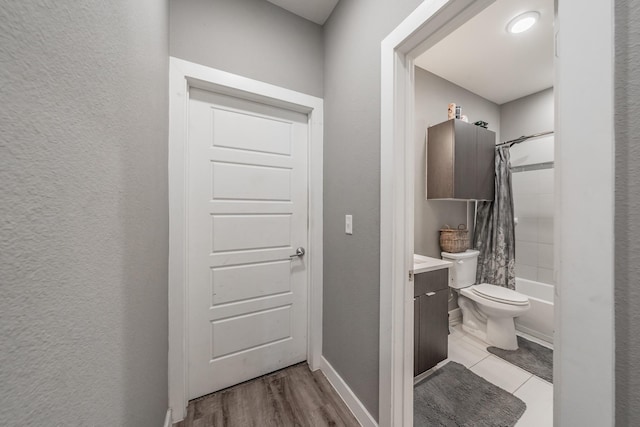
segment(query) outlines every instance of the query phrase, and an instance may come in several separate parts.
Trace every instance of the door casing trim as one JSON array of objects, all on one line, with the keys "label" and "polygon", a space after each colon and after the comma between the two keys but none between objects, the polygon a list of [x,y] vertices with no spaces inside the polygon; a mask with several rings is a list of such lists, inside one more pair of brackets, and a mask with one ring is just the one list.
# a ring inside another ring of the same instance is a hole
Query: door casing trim
[{"label": "door casing trim", "polygon": [[323,99],[176,58],[169,57],[169,138],[168,145],[169,205],[168,322],[169,332],[168,375],[169,404],[174,422],[182,420],[186,414],[188,377],[187,308],[187,220],[187,126],[189,89],[194,87],[287,109],[307,115],[309,136],[308,165],[309,190],[308,197],[308,266],[307,361],[312,371],[319,369],[321,364],[322,344],[323,223]]},{"label": "door casing trim", "polygon": [[412,427],[413,423],[413,283],[409,281],[408,271],[413,270],[414,222],[414,108],[414,56],[428,49],[494,1],[490,0],[433,0],[423,2],[381,42],[381,105],[380,256],[379,425]]}]

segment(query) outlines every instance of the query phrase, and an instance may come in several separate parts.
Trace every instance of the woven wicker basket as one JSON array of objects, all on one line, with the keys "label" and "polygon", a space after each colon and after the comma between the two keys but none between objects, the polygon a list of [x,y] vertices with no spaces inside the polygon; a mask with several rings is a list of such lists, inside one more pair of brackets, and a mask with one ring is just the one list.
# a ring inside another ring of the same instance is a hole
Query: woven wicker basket
[{"label": "woven wicker basket", "polygon": [[465,252],[469,247],[469,240],[468,231],[465,224],[460,224],[457,229],[453,229],[445,224],[445,228],[440,230],[440,239],[439,239],[441,250],[445,252],[454,253]]}]

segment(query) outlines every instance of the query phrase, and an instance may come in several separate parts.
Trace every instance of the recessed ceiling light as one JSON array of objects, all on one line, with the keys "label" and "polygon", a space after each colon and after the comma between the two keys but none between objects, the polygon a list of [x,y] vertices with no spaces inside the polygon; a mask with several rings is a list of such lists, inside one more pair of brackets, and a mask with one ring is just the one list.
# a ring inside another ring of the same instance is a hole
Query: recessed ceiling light
[{"label": "recessed ceiling light", "polygon": [[510,21],[507,26],[507,32],[514,34],[523,32],[531,28],[538,20],[540,16],[539,12],[534,11],[530,11],[517,16]]}]

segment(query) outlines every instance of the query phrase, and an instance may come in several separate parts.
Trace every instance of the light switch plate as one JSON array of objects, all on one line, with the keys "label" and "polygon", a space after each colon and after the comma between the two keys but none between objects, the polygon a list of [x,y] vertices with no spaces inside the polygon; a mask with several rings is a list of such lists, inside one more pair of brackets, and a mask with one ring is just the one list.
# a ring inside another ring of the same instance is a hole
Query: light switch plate
[{"label": "light switch plate", "polygon": [[345,233],[349,235],[352,235],[353,233],[353,222],[352,215],[346,215],[345,218]]}]

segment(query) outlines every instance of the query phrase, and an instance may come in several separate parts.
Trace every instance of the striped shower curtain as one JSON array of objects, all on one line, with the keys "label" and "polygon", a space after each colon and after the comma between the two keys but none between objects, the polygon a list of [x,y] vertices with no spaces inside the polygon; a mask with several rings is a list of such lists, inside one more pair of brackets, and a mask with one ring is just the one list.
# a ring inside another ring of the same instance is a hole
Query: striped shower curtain
[{"label": "striped shower curtain", "polygon": [[476,278],[476,283],[488,283],[509,288],[515,290],[515,237],[514,206],[512,192],[512,178],[510,168],[510,154],[508,146],[496,148],[495,163],[495,192],[494,201],[486,201],[478,202],[476,217],[476,226],[474,236],[474,248],[480,251]]}]

